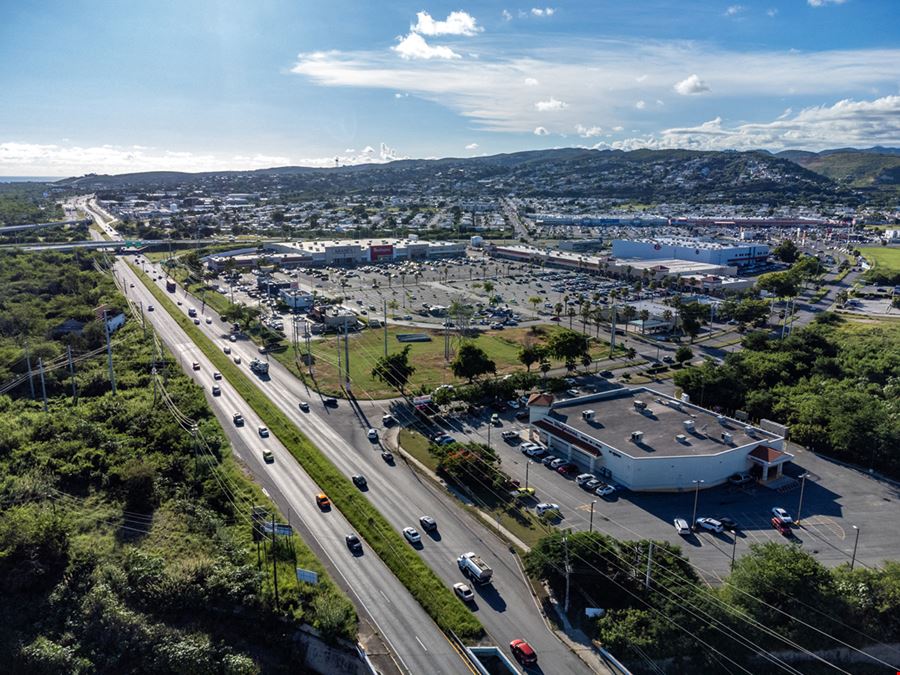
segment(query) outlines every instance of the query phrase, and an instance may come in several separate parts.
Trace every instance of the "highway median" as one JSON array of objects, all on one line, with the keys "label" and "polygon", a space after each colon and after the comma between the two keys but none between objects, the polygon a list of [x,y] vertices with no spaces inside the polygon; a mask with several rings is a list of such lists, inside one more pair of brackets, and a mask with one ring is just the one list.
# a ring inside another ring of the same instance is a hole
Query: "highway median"
[{"label": "highway median", "polygon": [[473,641],[483,636],[484,630],[481,624],[441,580],[407,544],[399,532],[395,530],[385,518],[296,426],[249,378],[228,356],[207,337],[143,271],[127,263],[164,308],[208,358],[290,452],[314,481],[326,492],[333,503],[410,592],[417,601],[443,631],[451,631],[464,640]]}]

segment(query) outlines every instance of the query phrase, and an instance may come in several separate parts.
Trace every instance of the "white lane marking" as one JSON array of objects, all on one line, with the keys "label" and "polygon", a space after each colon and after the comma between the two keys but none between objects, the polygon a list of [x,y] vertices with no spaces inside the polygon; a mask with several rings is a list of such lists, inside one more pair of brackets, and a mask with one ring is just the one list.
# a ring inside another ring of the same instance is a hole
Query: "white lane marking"
[{"label": "white lane marking", "polygon": [[426,646],[424,644],[419,638],[418,636],[415,636],[416,641],[418,642],[423,649],[424,651],[428,652],[428,650]]},{"label": "white lane marking", "polygon": [[387,595],[380,589],[379,590],[379,591],[384,598],[388,603],[392,603],[391,602]]},{"label": "white lane marking", "polygon": [[262,487],[261,490],[266,497],[270,499],[272,499],[271,498],[268,492],[265,487]]}]

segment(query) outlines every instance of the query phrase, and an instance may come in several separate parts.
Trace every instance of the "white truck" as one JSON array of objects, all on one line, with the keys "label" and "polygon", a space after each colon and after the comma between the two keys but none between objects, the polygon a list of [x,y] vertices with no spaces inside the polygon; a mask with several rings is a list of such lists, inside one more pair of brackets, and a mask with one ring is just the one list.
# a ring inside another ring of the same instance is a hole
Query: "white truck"
[{"label": "white truck", "polygon": [[461,555],[457,558],[457,564],[465,576],[475,583],[482,584],[490,583],[493,571],[481,557],[472,552],[468,552]]}]

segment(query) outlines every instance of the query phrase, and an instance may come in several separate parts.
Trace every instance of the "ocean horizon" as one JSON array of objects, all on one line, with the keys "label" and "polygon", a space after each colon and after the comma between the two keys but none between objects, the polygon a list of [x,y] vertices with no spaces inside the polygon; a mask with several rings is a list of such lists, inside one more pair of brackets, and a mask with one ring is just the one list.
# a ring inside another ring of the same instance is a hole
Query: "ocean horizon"
[{"label": "ocean horizon", "polygon": [[49,177],[33,176],[0,176],[0,183],[27,182],[54,182],[62,179],[64,176]]}]

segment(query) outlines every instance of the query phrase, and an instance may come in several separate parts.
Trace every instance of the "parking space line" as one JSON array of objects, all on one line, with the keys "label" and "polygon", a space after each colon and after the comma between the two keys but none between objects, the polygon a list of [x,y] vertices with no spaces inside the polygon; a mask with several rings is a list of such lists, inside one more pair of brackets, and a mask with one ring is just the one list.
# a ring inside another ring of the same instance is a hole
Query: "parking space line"
[{"label": "parking space line", "polygon": [[830,517],[824,516],[812,516],[801,521],[802,528],[806,528],[809,524],[816,528],[824,528],[828,530],[838,539],[842,541],[846,539],[846,534],[844,528]]}]

